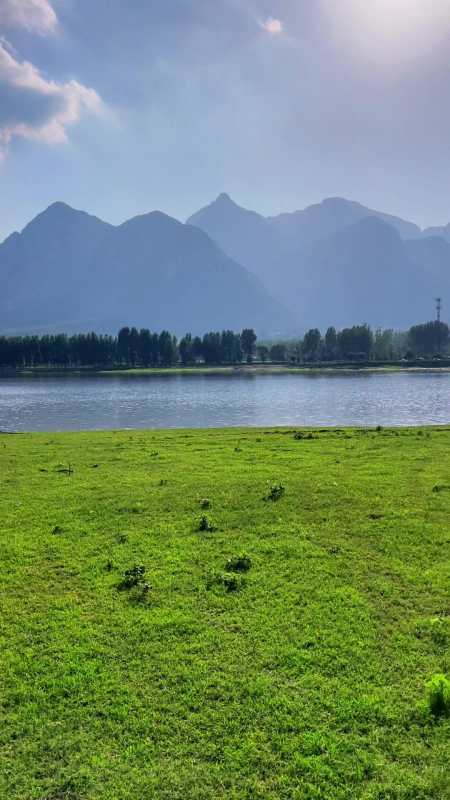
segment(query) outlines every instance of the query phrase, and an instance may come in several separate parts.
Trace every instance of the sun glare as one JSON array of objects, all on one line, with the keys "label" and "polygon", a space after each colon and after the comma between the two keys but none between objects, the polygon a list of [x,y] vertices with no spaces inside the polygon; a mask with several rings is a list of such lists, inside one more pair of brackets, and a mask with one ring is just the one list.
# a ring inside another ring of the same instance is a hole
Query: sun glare
[{"label": "sun glare", "polygon": [[395,62],[408,62],[429,52],[435,45],[447,40],[450,34],[450,0],[339,0],[325,0],[325,6],[328,10],[335,30],[339,37],[347,40],[370,60],[376,59],[379,64],[388,66]]}]

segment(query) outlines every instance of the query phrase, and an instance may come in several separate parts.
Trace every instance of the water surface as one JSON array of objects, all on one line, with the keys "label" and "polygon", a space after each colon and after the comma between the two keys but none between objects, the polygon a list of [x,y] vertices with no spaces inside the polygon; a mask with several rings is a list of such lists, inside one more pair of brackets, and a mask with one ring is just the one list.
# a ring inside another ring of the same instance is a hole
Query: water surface
[{"label": "water surface", "polygon": [[100,429],[293,425],[298,426],[396,426],[450,423],[450,373],[406,373],[303,374],[184,375],[50,376],[31,376],[0,379],[0,430],[35,431],[93,430]]}]

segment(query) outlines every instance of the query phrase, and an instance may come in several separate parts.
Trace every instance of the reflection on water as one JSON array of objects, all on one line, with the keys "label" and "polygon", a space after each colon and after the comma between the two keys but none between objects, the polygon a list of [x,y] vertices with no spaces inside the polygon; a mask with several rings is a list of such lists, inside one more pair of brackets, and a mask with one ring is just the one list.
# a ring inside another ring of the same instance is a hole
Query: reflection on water
[{"label": "reflection on water", "polygon": [[22,377],[0,380],[0,430],[22,431],[139,428],[249,426],[295,425],[300,426],[346,426],[441,424],[450,422],[450,373],[358,373],[311,375],[292,374],[280,375],[152,375]]}]

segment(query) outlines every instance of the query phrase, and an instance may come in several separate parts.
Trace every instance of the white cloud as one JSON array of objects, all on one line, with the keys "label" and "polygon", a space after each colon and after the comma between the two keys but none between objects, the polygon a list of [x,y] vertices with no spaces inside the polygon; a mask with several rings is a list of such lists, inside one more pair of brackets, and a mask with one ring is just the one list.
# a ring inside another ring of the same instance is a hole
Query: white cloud
[{"label": "white cloud", "polygon": [[45,35],[54,31],[57,26],[57,16],[49,0],[0,0],[0,25],[9,28],[19,27],[38,34]]},{"label": "white cloud", "polygon": [[266,20],[260,23],[262,28],[268,33],[272,35],[279,35],[283,32],[284,28],[283,23],[278,19],[269,16]]},{"label": "white cloud", "polygon": [[102,110],[102,100],[93,88],[88,88],[75,80],[61,83],[46,79],[35,66],[28,62],[18,62],[4,41],[0,40],[0,157],[5,157],[9,143],[16,137],[53,144],[67,141],[67,128],[79,121],[85,113],[99,115]]}]

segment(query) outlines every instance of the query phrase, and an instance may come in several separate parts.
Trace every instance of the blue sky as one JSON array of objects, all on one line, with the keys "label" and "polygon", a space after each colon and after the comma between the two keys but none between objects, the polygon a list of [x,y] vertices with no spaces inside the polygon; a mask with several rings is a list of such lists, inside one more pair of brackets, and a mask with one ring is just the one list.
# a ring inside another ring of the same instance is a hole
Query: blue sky
[{"label": "blue sky", "polygon": [[58,198],[115,223],[156,208],[183,219],[225,190],[242,204],[268,214],[303,207],[326,196],[341,195],[412,219],[422,225],[447,223],[450,219],[449,175],[450,171],[450,0],[288,0],[0,0],[0,240]]}]

